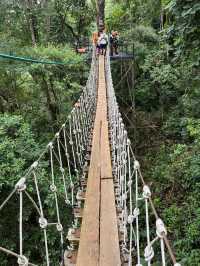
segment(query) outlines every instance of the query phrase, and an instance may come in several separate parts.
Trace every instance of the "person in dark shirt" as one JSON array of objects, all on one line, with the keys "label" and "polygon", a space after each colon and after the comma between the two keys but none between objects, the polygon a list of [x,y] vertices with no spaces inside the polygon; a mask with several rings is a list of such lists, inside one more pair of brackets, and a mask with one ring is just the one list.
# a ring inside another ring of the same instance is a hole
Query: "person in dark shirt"
[{"label": "person in dark shirt", "polygon": [[114,52],[116,56],[117,54],[118,56],[118,49],[119,35],[117,31],[112,31],[110,37],[110,54],[112,57]]},{"label": "person in dark shirt", "polygon": [[110,55],[113,56],[113,43],[114,35],[114,31],[112,31],[109,39],[110,45]]}]

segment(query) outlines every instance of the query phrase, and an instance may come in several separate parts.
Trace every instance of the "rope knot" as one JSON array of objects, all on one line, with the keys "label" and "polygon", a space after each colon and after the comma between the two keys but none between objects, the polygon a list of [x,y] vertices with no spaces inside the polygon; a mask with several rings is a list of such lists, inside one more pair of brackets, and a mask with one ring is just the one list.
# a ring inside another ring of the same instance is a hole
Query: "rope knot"
[{"label": "rope knot", "polygon": [[132,185],[132,180],[129,180],[127,184],[127,185],[130,189]]},{"label": "rope knot", "polygon": [[61,174],[62,173],[66,172],[65,171],[63,167],[60,167]]},{"label": "rope knot", "polygon": [[40,217],[39,220],[39,224],[42,229],[46,229],[48,224],[47,218],[46,220],[44,217]]},{"label": "rope knot", "polygon": [[69,199],[66,199],[65,202],[67,205],[70,205],[71,203]]},{"label": "rope knot", "polygon": [[26,181],[26,178],[24,177],[22,178],[16,183],[15,188],[18,192],[21,192],[25,190],[26,188],[26,183],[25,185]]},{"label": "rope knot", "polygon": [[167,231],[163,222],[159,217],[156,221],[156,231],[157,235],[159,238],[163,238],[163,235],[167,235]]},{"label": "rope knot", "polygon": [[140,213],[140,212],[139,208],[135,208],[133,212],[134,218],[138,217]]},{"label": "rope knot", "polygon": [[181,264],[179,263],[175,263],[174,266],[181,266]]},{"label": "rope knot", "polygon": [[145,249],[144,253],[145,261],[150,262],[154,256],[154,251],[152,246],[150,245],[148,245]]},{"label": "rope knot", "polygon": [[60,138],[60,133],[58,131],[55,135],[55,138],[58,139]]},{"label": "rope knot", "polygon": [[19,266],[28,266],[29,264],[28,259],[23,255],[21,256],[19,256],[17,262]]},{"label": "rope knot", "polygon": [[127,198],[127,196],[125,192],[122,196],[122,200],[126,200]]},{"label": "rope knot", "polygon": [[56,227],[58,232],[62,232],[63,231],[63,227],[61,223],[57,223]]},{"label": "rope knot", "polygon": [[50,142],[47,146],[48,148],[53,149],[53,142]]},{"label": "rope knot", "polygon": [[73,189],[74,187],[74,183],[72,182],[70,182],[70,188]]},{"label": "rope knot", "polygon": [[131,145],[131,143],[130,139],[127,139],[127,145]]},{"label": "rope knot", "polygon": [[56,188],[55,184],[51,184],[50,186],[50,190],[54,193],[57,192],[57,186]]},{"label": "rope knot", "polygon": [[132,224],[134,220],[135,216],[133,215],[128,215],[127,223],[128,222],[130,224]]},{"label": "rope knot", "polygon": [[145,185],[143,187],[143,196],[145,199],[149,199],[151,196],[151,192],[149,186]]},{"label": "rope knot", "polygon": [[36,169],[39,163],[40,162],[36,161],[31,165],[31,169]]},{"label": "rope knot", "polygon": [[140,169],[140,165],[139,161],[135,160],[134,163],[134,170],[139,170]]},{"label": "rope knot", "polygon": [[65,128],[65,124],[62,124],[62,128]]}]

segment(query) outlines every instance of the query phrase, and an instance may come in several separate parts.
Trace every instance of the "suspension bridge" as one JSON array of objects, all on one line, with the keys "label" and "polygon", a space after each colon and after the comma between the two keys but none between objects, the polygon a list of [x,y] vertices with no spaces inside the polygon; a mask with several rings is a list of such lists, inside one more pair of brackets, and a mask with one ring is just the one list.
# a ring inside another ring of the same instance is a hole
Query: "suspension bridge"
[{"label": "suspension bridge", "polygon": [[[11,249],[0,245],[0,254],[4,254],[15,259],[15,265],[26,266],[31,265],[94,266],[115,266],[170,265],[179,266],[168,238],[167,228],[158,213],[153,203],[151,189],[145,181],[141,171],[140,165],[135,156],[119,110],[116,98],[112,80],[109,54],[97,57],[95,49],[93,49],[91,68],[87,82],[78,101],[74,106],[66,121],[48,144],[37,160],[31,165],[24,176],[20,178],[11,192],[0,206],[0,213],[5,210],[11,201],[17,198],[18,210],[18,216],[15,217],[18,224],[18,238]],[[40,263],[33,261],[36,259],[26,250],[26,241],[24,237],[25,224],[24,211],[24,204],[27,200],[37,214],[37,229],[40,234],[43,248]],[[50,231],[56,234],[60,244],[51,250],[49,238]],[[71,218],[66,223],[70,210],[72,213]],[[47,203],[46,197],[51,198],[51,204]],[[47,192],[43,193],[44,180]],[[54,250],[60,254],[56,259]]]}]

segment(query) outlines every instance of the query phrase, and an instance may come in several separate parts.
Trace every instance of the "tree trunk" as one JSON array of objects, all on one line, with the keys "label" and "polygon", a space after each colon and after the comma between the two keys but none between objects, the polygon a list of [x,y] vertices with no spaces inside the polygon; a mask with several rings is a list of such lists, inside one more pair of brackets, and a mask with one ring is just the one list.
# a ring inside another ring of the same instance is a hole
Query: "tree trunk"
[{"label": "tree trunk", "polygon": [[37,21],[37,19],[35,15],[33,13],[34,4],[32,0],[26,0],[26,4],[27,18],[28,22],[31,35],[32,45],[35,46],[36,46],[38,39]]},{"label": "tree trunk", "polygon": [[99,30],[100,30],[104,29],[105,25],[105,0],[97,0],[97,25]]},{"label": "tree trunk", "polygon": [[51,120],[54,122],[57,121],[57,117],[58,109],[56,105],[56,103],[52,102],[51,94],[49,89],[49,85],[46,79],[43,76],[42,85],[41,83],[43,91],[46,95],[48,109],[51,116]]}]

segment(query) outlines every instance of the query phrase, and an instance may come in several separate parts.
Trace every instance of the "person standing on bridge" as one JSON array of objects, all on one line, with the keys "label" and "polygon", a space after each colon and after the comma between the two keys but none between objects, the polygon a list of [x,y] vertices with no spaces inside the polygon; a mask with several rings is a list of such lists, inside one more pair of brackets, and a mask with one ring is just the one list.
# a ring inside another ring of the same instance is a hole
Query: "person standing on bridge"
[{"label": "person standing on bridge", "polygon": [[113,43],[114,51],[116,55],[118,55],[118,51],[119,39],[119,34],[116,30],[115,33]]},{"label": "person standing on bridge", "polygon": [[98,43],[100,46],[100,51],[102,55],[106,55],[107,48],[108,42],[108,37],[105,31],[105,30],[102,32],[100,32],[100,37],[99,35]]},{"label": "person standing on bridge", "polygon": [[113,52],[116,54],[114,55],[118,55],[118,47],[119,39],[119,35],[117,31],[112,31],[110,37],[110,55],[113,56]]},{"label": "person standing on bridge", "polygon": [[99,32],[93,32],[92,36],[92,40],[93,44],[96,48],[96,52],[98,56],[100,49],[100,47],[98,41],[100,34]]},{"label": "person standing on bridge", "polygon": [[110,56],[113,56],[113,47],[114,33],[115,33],[112,29],[109,40],[110,46]]}]

